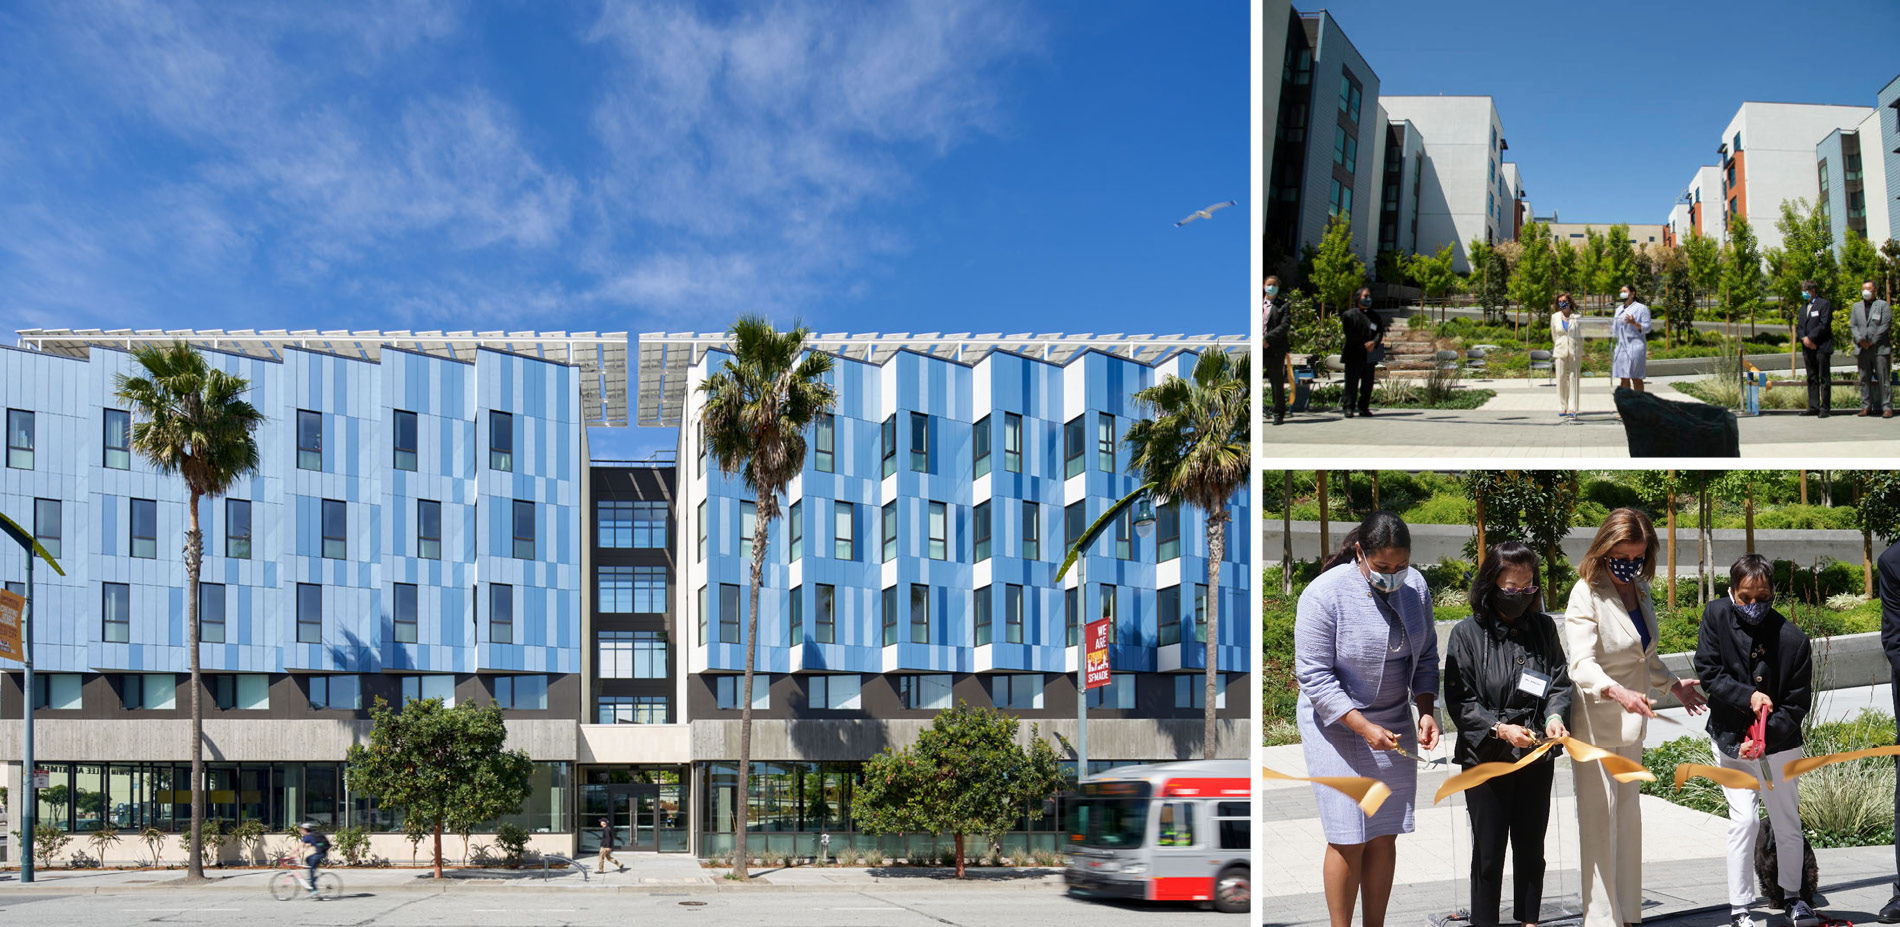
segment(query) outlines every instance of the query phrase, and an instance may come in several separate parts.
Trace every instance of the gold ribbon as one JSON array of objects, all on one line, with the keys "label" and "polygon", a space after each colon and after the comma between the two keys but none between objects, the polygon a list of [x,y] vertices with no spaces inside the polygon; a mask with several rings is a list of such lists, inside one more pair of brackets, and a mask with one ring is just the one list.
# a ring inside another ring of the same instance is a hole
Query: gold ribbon
[{"label": "gold ribbon", "polygon": [[1881,756],[1900,756],[1900,745],[1891,745],[1848,752],[1798,758],[1787,762],[1783,768],[1784,780],[1789,780],[1822,767],[1836,763]]},{"label": "gold ribbon", "polygon": [[1469,789],[1497,777],[1515,772],[1540,759],[1553,748],[1562,744],[1574,762],[1600,762],[1618,782],[1642,781],[1655,782],[1655,776],[1639,763],[1600,747],[1571,737],[1564,737],[1548,740],[1518,761],[1481,763],[1448,778],[1440,787],[1434,798],[1434,804],[1453,794]]},{"label": "gold ribbon", "polygon": [[1263,766],[1261,771],[1264,779],[1315,783],[1332,788],[1353,799],[1365,815],[1369,817],[1376,813],[1383,803],[1391,794],[1390,788],[1375,778],[1354,776],[1298,777],[1284,774]]},{"label": "gold ribbon", "polygon": [[[1760,790],[1762,783],[1755,776],[1737,769],[1690,763],[1682,763],[1675,766],[1674,781],[1675,786],[1679,791],[1688,779],[1698,777],[1706,778],[1724,787],[1748,790]],[[1772,790],[1772,782],[1768,786]]]}]

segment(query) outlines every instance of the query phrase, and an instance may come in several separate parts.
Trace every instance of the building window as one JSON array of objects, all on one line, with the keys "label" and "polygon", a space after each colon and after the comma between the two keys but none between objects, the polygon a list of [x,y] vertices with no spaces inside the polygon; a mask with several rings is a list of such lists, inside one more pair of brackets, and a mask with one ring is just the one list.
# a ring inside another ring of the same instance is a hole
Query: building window
[{"label": "building window", "polygon": [[490,642],[496,644],[513,644],[513,621],[514,609],[513,586],[509,584],[491,583],[489,631]]},{"label": "building window", "polygon": [[1022,456],[1023,439],[1021,415],[1009,412],[1004,412],[1004,440],[1003,461],[1005,472],[1023,473]]},{"label": "building window", "polygon": [[225,556],[234,559],[251,559],[252,550],[251,511],[251,504],[250,500],[226,499],[226,543]]},{"label": "building window", "polygon": [[837,675],[816,675],[807,678],[807,705],[809,710],[856,710],[861,708],[861,676],[857,674],[841,674]]},{"label": "building window", "polygon": [[417,557],[424,559],[441,560],[441,505],[439,501],[431,500],[417,500]]},{"label": "building window", "polygon": [[220,673],[204,676],[214,705],[221,710],[264,710],[269,708],[269,678],[266,674],[253,673],[239,674]]},{"label": "building window", "polygon": [[930,559],[942,561],[947,559],[947,503],[933,501],[929,503],[927,531],[927,554]]},{"label": "building window", "polygon": [[974,424],[972,436],[973,460],[973,479],[990,473],[991,444],[992,439],[991,428],[991,417],[986,415]]},{"label": "building window", "polygon": [[896,586],[884,588],[881,598],[881,646],[890,646],[897,643],[898,611],[898,592]]},{"label": "building window", "polygon": [[993,598],[992,587],[987,585],[975,591],[973,607],[974,643],[977,647],[992,643],[992,620]]},{"label": "building window", "polygon": [[633,547],[633,502],[629,500],[616,500],[605,499],[596,501],[597,541],[600,548],[624,549]]},{"label": "building window", "polygon": [[1115,520],[1115,557],[1120,560],[1130,560],[1134,558],[1133,549],[1132,510],[1125,507]]},{"label": "building window", "polygon": [[1098,584],[1098,594],[1101,605],[1099,619],[1108,621],[1108,642],[1112,644],[1118,643],[1117,596],[1117,586],[1110,584]]},{"label": "building window", "polygon": [[991,500],[986,500],[974,506],[973,518],[974,562],[981,562],[989,559],[991,555],[992,526],[991,519]]},{"label": "building window", "polygon": [[895,459],[897,442],[896,423],[896,417],[894,413],[885,419],[881,426],[881,472],[884,477],[892,476],[895,471]]},{"label": "building window", "polygon": [[753,559],[757,525],[756,502],[741,500],[740,504],[741,526],[741,539],[740,552],[742,562],[749,565]]},{"label": "building window", "polygon": [[1081,590],[1072,587],[1064,589],[1064,606],[1066,646],[1073,647],[1077,645],[1080,640],[1080,632]]},{"label": "building window", "polygon": [[128,411],[116,409],[104,409],[104,432],[103,441],[104,451],[103,466],[111,469],[128,470],[130,465],[130,439],[131,417]]},{"label": "building window", "polygon": [[990,678],[993,706],[999,709],[1022,710],[1040,709],[1043,703],[1044,677],[1039,673],[1026,674],[1000,674]]},{"label": "building window", "polygon": [[668,724],[668,699],[663,696],[602,696],[597,701],[597,724]]},{"label": "building window", "polygon": [[659,565],[632,566],[631,612],[645,614],[663,614],[667,609],[667,599],[668,593],[666,568]]},{"label": "building window", "polygon": [[128,673],[118,677],[122,708],[126,710],[171,710],[175,708],[177,683],[175,674],[166,673],[144,674]]},{"label": "building window", "polygon": [[199,587],[200,593],[200,634],[199,638],[202,643],[226,643],[227,607],[226,587],[222,584],[206,583],[201,582]]},{"label": "building window", "polygon": [[1078,540],[1083,536],[1088,527],[1087,504],[1085,500],[1069,504],[1064,510],[1065,530],[1065,549],[1073,548]]},{"label": "building window", "polygon": [[670,537],[670,508],[666,502],[655,500],[642,500],[633,503],[633,526],[632,547],[642,549],[663,549],[668,546]]},{"label": "building window", "polygon": [[835,586],[827,584],[819,584],[816,589],[814,630],[816,641],[820,643],[835,643],[835,627],[836,601]]},{"label": "building window", "polygon": [[912,412],[910,416],[910,469],[915,472],[929,472],[929,417],[926,413]]},{"label": "building window", "polygon": [[[1192,674],[1179,674],[1175,676],[1175,690],[1174,707],[1178,709],[1188,709],[1205,710],[1205,675],[1198,673]],[[1216,689],[1216,710],[1225,709],[1226,673],[1216,673],[1215,683]]]},{"label": "building window", "polygon": [[1097,442],[1098,470],[1110,473],[1116,472],[1117,446],[1117,436],[1115,426],[1115,417],[1107,413],[1097,413]]},{"label": "building window", "polygon": [[415,584],[397,583],[394,585],[393,604],[393,633],[395,643],[418,643],[418,588]]},{"label": "building window", "polygon": [[1180,587],[1176,585],[1163,588],[1157,590],[1157,646],[1179,645],[1182,639],[1181,616]]},{"label": "building window", "polygon": [[129,585],[122,583],[102,583],[102,627],[101,640],[106,643],[129,643],[130,615],[130,602]]},{"label": "building window", "polygon": [[1342,81],[1340,93],[1340,111],[1346,114],[1350,120],[1356,123],[1360,121],[1360,116],[1362,101],[1362,89],[1349,72],[1342,72]]},{"label": "building window", "polygon": [[298,582],[296,589],[296,641],[301,644],[322,644],[322,585]]},{"label": "building window", "polygon": [[514,558],[532,560],[536,555],[536,528],[535,507],[533,501],[513,500],[512,511],[512,554]]},{"label": "building window", "polygon": [[834,501],[833,540],[833,555],[836,560],[855,561],[854,525],[854,507],[852,503],[841,501]]},{"label": "building window", "polygon": [[33,698],[35,710],[76,710],[82,707],[82,693],[81,676],[77,674],[35,674]]},{"label": "building window", "polygon": [[1086,438],[1085,433],[1085,416],[1079,416],[1064,424],[1065,478],[1077,476],[1085,467]]},{"label": "building window", "polygon": [[[738,710],[742,704],[745,687],[743,675],[721,675],[714,678],[716,699],[716,708],[723,710]],[[761,710],[770,709],[770,675],[755,672],[752,688],[752,709]]]},{"label": "building window", "polygon": [[910,674],[899,676],[899,691],[902,707],[911,710],[942,710],[950,707],[950,701],[952,677],[947,674]]},{"label": "building window", "polygon": [[447,674],[433,674],[431,675],[414,675],[401,677],[402,702],[438,699],[444,707],[454,707],[454,676]]},{"label": "building window", "polygon": [[1164,562],[1180,558],[1180,532],[1179,503],[1170,502],[1157,508],[1157,562]]},{"label": "building window", "polygon": [[668,641],[664,631],[610,631],[597,632],[598,677],[621,679],[662,679],[668,677]]},{"label": "building window", "polygon": [[791,502],[788,512],[787,526],[788,530],[788,550],[789,562],[796,562],[802,557],[803,526],[802,511],[802,500]]},{"label": "building window", "polygon": [[62,522],[62,504],[59,500],[47,499],[35,499],[33,530],[35,540],[53,557],[57,559],[63,556],[62,549],[63,529]]},{"label": "building window", "polygon": [[130,556],[135,558],[156,559],[156,504],[154,500],[144,499],[130,499],[129,538]]},{"label": "building window", "polygon": [[330,559],[347,559],[347,509],[345,501],[325,499],[321,504],[322,557]]},{"label": "building window", "polygon": [[719,639],[721,643],[741,643],[741,614],[740,587],[735,584],[721,584],[720,592]]},{"label": "building window", "polygon": [[417,417],[415,412],[398,410],[394,413],[394,467],[399,470],[417,471]]},{"label": "building window", "polygon": [[696,519],[696,562],[702,563],[706,560],[707,540],[707,522],[706,518],[707,504],[703,499],[697,508]]},{"label": "building window", "polygon": [[1355,173],[1356,169],[1357,149],[1357,138],[1342,127],[1336,127],[1335,162],[1341,166],[1349,174]]},{"label": "building window", "polygon": [[912,584],[910,591],[910,642],[918,644],[930,644],[930,586],[923,584]]},{"label": "building window", "polygon": [[897,519],[896,502],[892,501],[884,504],[881,511],[881,540],[882,562],[888,562],[896,558],[897,544]]},{"label": "building window", "polygon": [[1331,181],[1328,215],[1332,217],[1350,219],[1352,211],[1353,191],[1352,187],[1342,184],[1336,178]]},{"label": "building window", "polygon": [[1196,584],[1195,589],[1193,624],[1194,642],[1198,644],[1206,644],[1208,593],[1208,588],[1206,584]]},{"label": "building window", "polygon": [[514,444],[513,427],[513,417],[511,413],[491,410],[489,418],[490,452],[490,469],[512,473]]},{"label": "building window", "polygon": [[1024,616],[1024,586],[1016,584],[1007,584],[1005,592],[1005,643],[1023,644]]},{"label": "building window", "polygon": [[815,468],[821,472],[835,472],[835,416],[831,413],[823,413],[815,421],[814,460]]},{"label": "building window", "polygon": [[804,599],[802,586],[794,586],[789,592],[787,601],[788,621],[788,645],[795,646],[803,643],[803,603]]},{"label": "building window", "polygon": [[704,478],[705,470],[708,448],[703,433],[703,423],[695,423],[695,443],[697,447],[697,476]]},{"label": "building window", "polygon": [[697,640],[703,645],[710,642],[707,635],[709,615],[708,587],[703,585],[699,591],[696,623],[697,627]]},{"label": "building window", "polygon": [[1111,673],[1108,684],[1088,690],[1087,707],[1092,710],[1103,709],[1131,710],[1134,706],[1135,675],[1125,673]]},{"label": "building window", "polygon": [[322,435],[322,418],[319,412],[307,410],[297,410],[297,466],[301,469],[319,471],[323,470]]},{"label": "building window", "polygon": [[306,678],[306,690],[310,709],[317,710],[361,710],[360,676],[352,675],[314,675]]},{"label": "building window", "polygon": [[495,705],[506,710],[545,710],[547,706],[547,677],[543,675],[523,675],[519,676],[498,676],[493,678],[492,683]]},{"label": "building window", "polygon": [[1040,548],[1039,503],[1024,501],[1022,505],[1022,524],[1021,529],[1022,559],[1033,561],[1040,559]]}]

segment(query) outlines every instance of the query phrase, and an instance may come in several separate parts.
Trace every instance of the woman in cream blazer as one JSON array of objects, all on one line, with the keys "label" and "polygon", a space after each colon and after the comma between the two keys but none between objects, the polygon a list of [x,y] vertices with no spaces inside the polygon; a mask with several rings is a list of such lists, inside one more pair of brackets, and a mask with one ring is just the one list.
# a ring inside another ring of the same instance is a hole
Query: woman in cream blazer
[{"label": "woman in cream blazer", "polygon": [[1580,409],[1580,366],[1585,352],[1581,318],[1568,291],[1557,296],[1558,310],[1552,314],[1550,325],[1553,344],[1552,352],[1554,373],[1560,404],[1560,417],[1574,417]]},{"label": "woman in cream blazer", "polygon": [[[1571,592],[1565,614],[1563,636],[1575,697],[1571,713],[1573,736],[1640,763],[1647,718],[1654,717],[1650,690],[1670,690],[1694,715],[1706,710],[1695,679],[1677,679],[1666,669],[1657,652],[1658,627],[1648,582],[1654,577],[1658,540],[1650,518],[1636,509],[1613,510],[1599,530],[1580,564],[1580,578]],[[1585,927],[1620,927],[1641,921],[1641,849],[1640,786],[1636,783],[1618,783],[1595,762],[1572,764],[1580,832],[1581,892]]]}]

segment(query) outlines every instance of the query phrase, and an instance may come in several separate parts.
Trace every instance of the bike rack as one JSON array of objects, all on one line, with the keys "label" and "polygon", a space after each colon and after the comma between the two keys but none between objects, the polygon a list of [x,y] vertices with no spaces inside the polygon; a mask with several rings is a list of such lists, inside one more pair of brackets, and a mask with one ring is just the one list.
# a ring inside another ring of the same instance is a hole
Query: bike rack
[{"label": "bike rack", "polygon": [[542,854],[541,858],[543,863],[543,878],[545,882],[549,878],[550,868],[550,863],[557,861],[562,862],[579,871],[583,876],[584,883],[590,881],[590,876],[585,866],[581,865],[577,860],[565,856],[550,854]]}]

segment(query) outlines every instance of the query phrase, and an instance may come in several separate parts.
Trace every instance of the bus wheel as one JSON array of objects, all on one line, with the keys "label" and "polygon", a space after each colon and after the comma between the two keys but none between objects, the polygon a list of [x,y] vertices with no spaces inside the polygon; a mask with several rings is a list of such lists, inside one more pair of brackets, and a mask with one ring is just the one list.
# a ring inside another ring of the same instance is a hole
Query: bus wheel
[{"label": "bus wheel", "polygon": [[1233,866],[1221,871],[1216,879],[1213,905],[1216,911],[1224,913],[1244,913],[1249,910],[1251,897],[1249,868],[1243,866]]}]

